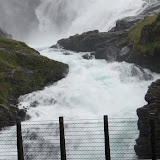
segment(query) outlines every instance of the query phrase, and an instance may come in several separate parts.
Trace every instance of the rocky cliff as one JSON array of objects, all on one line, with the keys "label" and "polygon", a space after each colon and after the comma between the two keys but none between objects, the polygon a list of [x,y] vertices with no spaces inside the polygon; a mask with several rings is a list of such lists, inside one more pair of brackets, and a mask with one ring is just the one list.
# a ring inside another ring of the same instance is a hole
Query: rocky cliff
[{"label": "rocky cliff", "polygon": [[26,111],[17,109],[17,100],[21,94],[22,95],[41,89],[45,86],[49,84],[53,83],[63,78],[67,75],[68,71],[68,65],[55,61],[49,59],[45,57],[40,55],[37,51],[27,46],[25,43],[9,39],[1,38],[0,39],[0,128],[7,125],[11,125],[15,119],[17,115],[24,117]]},{"label": "rocky cliff", "polygon": [[[150,123],[150,113],[154,113],[155,115],[155,128],[156,132],[155,137],[156,135],[156,149],[157,153],[159,153],[160,140],[159,139],[160,134],[159,133],[160,111],[160,80],[155,81],[157,82],[152,83],[148,90],[147,95],[146,93],[145,100],[149,103],[141,108],[137,109],[137,114],[139,118],[138,123],[138,128],[140,132],[139,134],[139,138],[136,140],[135,151],[139,158],[146,159],[150,159],[151,157],[151,146]],[[160,155],[158,154],[157,155],[158,157],[156,158],[160,158]]]},{"label": "rocky cliff", "polygon": [[148,68],[153,71],[160,73],[160,66],[159,62],[160,58],[158,53],[159,53],[160,39],[159,35],[160,35],[159,25],[160,21],[160,15],[157,13],[160,12],[160,4],[157,4],[147,8],[144,12],[135,17],[128,17],[121,20],[117,21],[116,26],[108,32],[91,31],[78,35],[78,34],[70,37],[66,39],[62,39],[57,42],[57,45],[66,49],[78,52],[94,52],[95,58],[98,59],[105,59],[108,61],[124,61],[137,64],[144,68]]}]

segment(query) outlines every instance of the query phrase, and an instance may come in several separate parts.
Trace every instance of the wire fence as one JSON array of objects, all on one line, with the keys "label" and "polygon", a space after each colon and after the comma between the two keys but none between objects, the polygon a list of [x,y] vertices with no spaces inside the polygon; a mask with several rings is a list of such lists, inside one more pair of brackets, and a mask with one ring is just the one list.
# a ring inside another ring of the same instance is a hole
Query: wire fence
[{"label": "wire fence", "polygon": [[68,160],[77,159],[86,159],[84,160],[91,159],[96,159],[94,160],[103,159],[101,160],[105,159],[104,142],[104,131],[103,122],[80,122],[78,123],[67,123],[65,126],[65,132],[66,150],[66,156]]},{"label": "wire fence", "polygon": [[149,120],[145,118],[138,121],[135,119],[109,119],[104,120],[80,121],[66,121],[61,123],[57,121],[35,122],[25,122],[19,123],[20,129],[16,126],[8,127],[3,129],[0,133],[0,160],[60,160],[90,160],[111,160],[126,160],[149,159],[156,159],[160,158],[160,123],[153,121]]},{"label": "wire fence", "polygon": [[4,128],[4,129],[0,131],[0,160],[17,160],[17,139],[16,126],[12,126],[14,127]]},{"label": "wire fence", "polygon": [[57,123],[44,123],[40,124],[36,123],[26,123],[22,124],[22,134],[23,140],[24,158],[26,160],[49,160],[53,159],[57,160],[60,159],[60,143],[59,124]]},{"label": "wire fence", "polygon": [[111,152],[111,156],[113,160],[126,160],[137,159],[137,157],[134,150],[134,146],[136,143],[136,141],[135,141],[138,137],[139,131],[138,133],[137,124],[137,120],[135,119],[111,119],[109,122],[109,130],[110,140]]}]

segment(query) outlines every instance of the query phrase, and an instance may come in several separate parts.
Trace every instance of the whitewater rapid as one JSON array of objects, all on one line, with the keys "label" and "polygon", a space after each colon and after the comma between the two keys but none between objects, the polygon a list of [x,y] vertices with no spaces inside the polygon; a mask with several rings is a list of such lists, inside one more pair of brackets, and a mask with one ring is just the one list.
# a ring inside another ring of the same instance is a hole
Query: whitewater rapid
[{"label": "whitewater rapid", "polygon": [[[109,118],[137,118],[136,109],[146,104],[144,97],[151,82],[159,78],[160,76],[147,70],[145,72],[154,76],[152,80],[146,81],[141,70],[132,64],[114,62],[109,63],[104,60],[86,60],[82,58],[83,53],[77,53],[68,51],[61,49],[50,49],[49,47],[37,48],[40,54],[57,61],[63,62],[69,65],[69,73],[67,77],[39,91],[24,95],[19,98],[19,109],[26,109],[30,119],[22,123],[23,141],[24,146],[25,158],[30,159],[47,159],[52,158],[60,159],[59,140],[59,131],[58,120],[59,116],[63,116],[66,123],[71,121],[71,124],[66,124],[65,129],[67,144],[71,149],[71,155],[75,152],[81,155],[78,159],[88,159],[83,154],[88,154],[87,147],[82,155],[83,146],[87,143],[94,142],[90,149],[94,150],[91,154],[91,159],[95,159],[100,155],[104,155],[104,150],[103,123],[102,121],[103,115],[109,115]],[[0,25],[7,31],[12,34],[15,39],[22,40],[35,47],[48,46],[55,44],[57,40],[75,34],[91,30],[97,29],[101,31],[107,31],[115,25],[117,20],[129,16],[135,16],[157,0],[86,0],[36,0],[33,4],[32,0],[23,2],[19,0],[5,0],[0,6],[0,13],[3,13],[1,18]],[[0,159],[8,159],[12,160],[17,159],[16,138],[16,126],[5,128],[2,132],[1,130],[0,153]],[[122,127],[120,132],[114,131],[117,135],[113,135],[114,143],[110,144],[114,147],[118,150],[124,149],[126,151],[131,148],[132,152],[131,158],[135,159],[134,146],[136,137],[138,137],[137,123],[136,120],[133,126],[135,137],[128,132]],[[73,141],[68,139],[73,138],[78,134],[76,131],[72,137],[66,135],[79,127],[78,124],[72,125],[76,121],[81,122],[80,135]],[[87,132],[82,131],[86,129],[83,122],[89,122],[89,119],[93,119],[90,122],[97,120],[102,122],[96,126],[89,124],[89,127],[95,127],[94,131],[87,128]],[[101,149],[95,145],[97,141],[95,137],[96,132],[101,135]],[[116,139],[121,138],[122,142],[127,137],[131,139],[125,146],[118,146],[122,143]],[[123,121],[124,126],[130,127],[130,123]],[[122,159],[127,158],[128,154],[122,153]],[[137,74],[133,74],[133,66]],[[101,127],[101,132],[97,128]],[[83,137],[81,133],[86,133]],[[112,157],[114,155],[111,150]],[[116,147],[115,141],[118,145]]]},{"label": "whitewater rapid", "polygon": [[[136,109],[146,104],[144,97],[151,82],[157,79],[159,75],[152,73],[148,70],[146,70],[147,73],[152,74],[153,78],[152,81],[148,81],[144,80],[142,72],[137,68],[138,74],[135,76],[133,76],[132,71],[133,64],[128,64],[124,62],[119,63],[117,62],[109,63],[104,60],[98,60],[94,59],[90,60],[86,60],[82,58],[82,53],[76,53],[59,49],[44,49],[40,51],[41,54],[58,61],[66,63],[69,65],[69,73],[67,77],[52,85],[47,87],[41,91],[34,92],[30,94],[20,97],[20,108],[28,108],[28,114],[33,118],[31,119],[36,121],[43,120],[47,120],[58,119],[59,116],[63,116],[68,119],[101,119],[104,114],[112,117],[125,118],[123,117],[132,118],[136,118]],[[36,104],[36,107],[29,107],[34,105],[32,104]]]},{"label": "whitewater rapid", "polygon": [[[89,61],[83,59],[80,54],[62,50],[46,49],[48,48],[39,50],[41,54],[55,60],[69,64],[69,73],[66,78],[44,89],[44,90],[35,92],[21,97],[20,100],[20,108],[28,108],[28,114],[35,120],[57,119],[59,116],[63,116],[69,119],[101,118],[105,114],[115,117],[136,117],[136,109],[146,104],[144,97],[151,82],[157,79],[159,76],[153,73],[147,72],[153,75],[153,80],[151,81],[146,81],[141,77],[142,73],[135,77],[131,74],[133,65],[124,62],[120,63],[116,62],[112,63],[108,63],[104,60],[97,60],[93,59]],[[39,35],[34,37],[33,42],[37,36],[38,38],[37,42],[39,46],[48,45],[53,45],[60,38],[68,37],[70,35],[85,32],[85,31],[97,29],[101,31],[107,31],[115,25],[117,20],[129,16],[134,16],[140,13],[148,6],[156,2],[156,0],[111,0],[113,1],[105,0],[81,0],[83,1],[75,0],[59,0],[57,3],[57,0],[41,0],[40,5],[35,9],[35,13],[39,22],[38,30],[41,32],[37,33],[44,37],[39,39]],[[68,52],[72,55],[64,55],[63,52]],[[38,106],[34,108],[30,107],[34,104]],[[30,41],[31,45],[32,41]]]},{"label": "whitewater rapid", "polygon": [[[44,48],[39,50],[41,54],[55,60],[65,63],[69,65],[69,72],[67,77],[50,86],[44,88],[43,90],[34,92],[20,97],[19,108],[23,108],[27,109],[27,114],[32,118],[22,123],[24,145],[26,157],[32,157],[32,159],[42,159],[42,157],[60,159],[59,138],[58,120],[60,116],[64,116],[66,145],[67,153],[67,159],[77,158],[82,159],[88,159],[88,158],[96,160],[105,159],[104,146],[103,115],[109,115],[110,144],[111,148],[111,155],[112,159],[137,159],[134,149],[135,141],[138,137],[137,120],[136,109],[146,104],[144,97],[151,82],[154,81],[160,77],[158,74],[152,73],[148,70],[144,71],[153,76],[153,80],[146,81],[143,72],[133,64],[129,64],[124,62],[119,63],[115,62],[110,63],[104,60],[98,60],[94,59],[90,60],[86,60],[81,57],[86,53],[77,53],[61,49]],[[10,130],[14,130],[13,126]]]}]

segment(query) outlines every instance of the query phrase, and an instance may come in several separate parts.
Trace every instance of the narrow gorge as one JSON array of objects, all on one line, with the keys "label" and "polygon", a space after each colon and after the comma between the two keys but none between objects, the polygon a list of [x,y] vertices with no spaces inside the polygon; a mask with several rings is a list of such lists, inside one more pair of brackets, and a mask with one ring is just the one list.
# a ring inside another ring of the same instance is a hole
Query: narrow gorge
[{"label": "narrow gorge", "polygon": [[[131,159],[146,159],[151,157],[149,137],[143,135],[143,132],[150,129],[149,124],[150,113],[154,113],[159,123],[160,111],[160,39],[160,4],[158,0],[113,0],[112,2],[107,0],[83,0],[79,1],[71,0],[21,0],[5,0],[5,2],[0,2],[0,67],[0,128],[2,133],[6,133],[10,131],[14,128],[16,117],[20,116],[23,125],[34,122],[40,126],[43,121],[47,124],[46,132],[49,127],[53,125],[49,120],[57,120],[61,115],[68,121],[92,119],[93,120],[102,119],[104,114],[109,116],[109,120],[113,118],[118,118],[122,123],[125,118],[134,119],[136,122],[135,136],[132,142],[127,144],[128,146],[132,147]],[[39,153],[43,153],[48,159],[54,157],[53,153],[47,154],[48,149],[54,150],[59,147],[59,144],[52,145],[46,137],[35,131],[43,132],[44,128],[40,127],[35,129],[31,127],[24,131],[24,147],[28,147],[32,148],[32,142],[37,144],[39,149],[37,153],[30,152],[30,149],[25,150],[28,159],[36,160],[41,157]],[[82,150],[81,145],[84,141],[82,136],[76,143],[70,142],[73,151]],[[93,132],[87,134],[87,141],[94,136]],[[144,150],[148,153],[147,158],[142,153]],[[7,145],[6,151],[10,151],[11,146]],[[122,154],[123,159],[127,158],[127,154]],[[0,159],[8,159],[4,156],[0,156]],[[47,147],[42,149],[44,142]],[[124,122],[129,129],[129,123]],[[84,159],[81,153],[79,159]],[[66,123],[65,129],[69,130]],[[15,159],[18,157],[15,152]],[[0,141],[0,146],[4,143]],[[123,148],[127,150],[127,145]],[[0,152],[4,152],[2,147]],[[12,133],[8,134],[12,137]],[[119,137],[115,135],[115,139]],[[1,136],[2,139],[6,137]]]}]

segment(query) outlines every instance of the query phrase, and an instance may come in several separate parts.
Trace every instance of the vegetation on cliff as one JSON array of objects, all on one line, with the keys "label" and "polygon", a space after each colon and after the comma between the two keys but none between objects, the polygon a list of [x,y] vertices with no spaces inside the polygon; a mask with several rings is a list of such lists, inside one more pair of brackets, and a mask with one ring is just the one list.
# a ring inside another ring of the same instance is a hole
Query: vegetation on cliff
[{"label": "vegetation on cliff", "polygon": [[64,64],[63,63],[51,60],[46,57],[42,56],[35,50],[27,46],[25,43],[13,40],[2,38],[0,38],[0,120],[6,120],[7,117],[11,117],[13,118],[18,111],[14,105],[15,109],[13,109],[13,102],[12,104],[13,99],[17,99],[20,95],[26,94],[42,88],[50,83],[56,82],[57,81],[65,77],[65,76],[68,72],[68,65]]},{"label": "vegetation on cliff", "polygon": [[25,43],[7,39],[1,38],[0,39],[0,104],[6,104],[8,99],[11,97],[17,97],[23,94],[25,94],[41,88],[45,86],[46,84],[51,83],[57,81],[65,76],[65,73],[67,73],[68,67],[67,65],[49,59],[45,57],[40,55],[37,51],[33,49],[28,47]]},{"label": "vegetation on cliff", "polygon": [[152,55],[152,56],[158,52],[156,51],[160,51],[160,14],[158,13],[154,14],[156,15],[150,16],[146,18],[142,21],[139,23],[138,23],[132,27],[131,28],[128,33],[128,37],[129,43],[133,43],[133,47],[136,48],[140,49],[144,55]]},{"label": "vegetation on cliff", "polygon": [[116,26],[111,29],[110,31],[106,32],[91,31],[78,35],[78,34],[70,37],[66,39],[62,39],[57,42],[57,45],[65,49],[80,52],[93,52],[96,59],[104,59],[108,61],[125,61],[129,63],[134,63],[144,68],[147,68],[154,72],[160,73],[160,34],[160,13],[154,13],[154,7],[152,12],[146,12],[141,14],[134,17],[128,17],[121,20],[117,21]]}]

